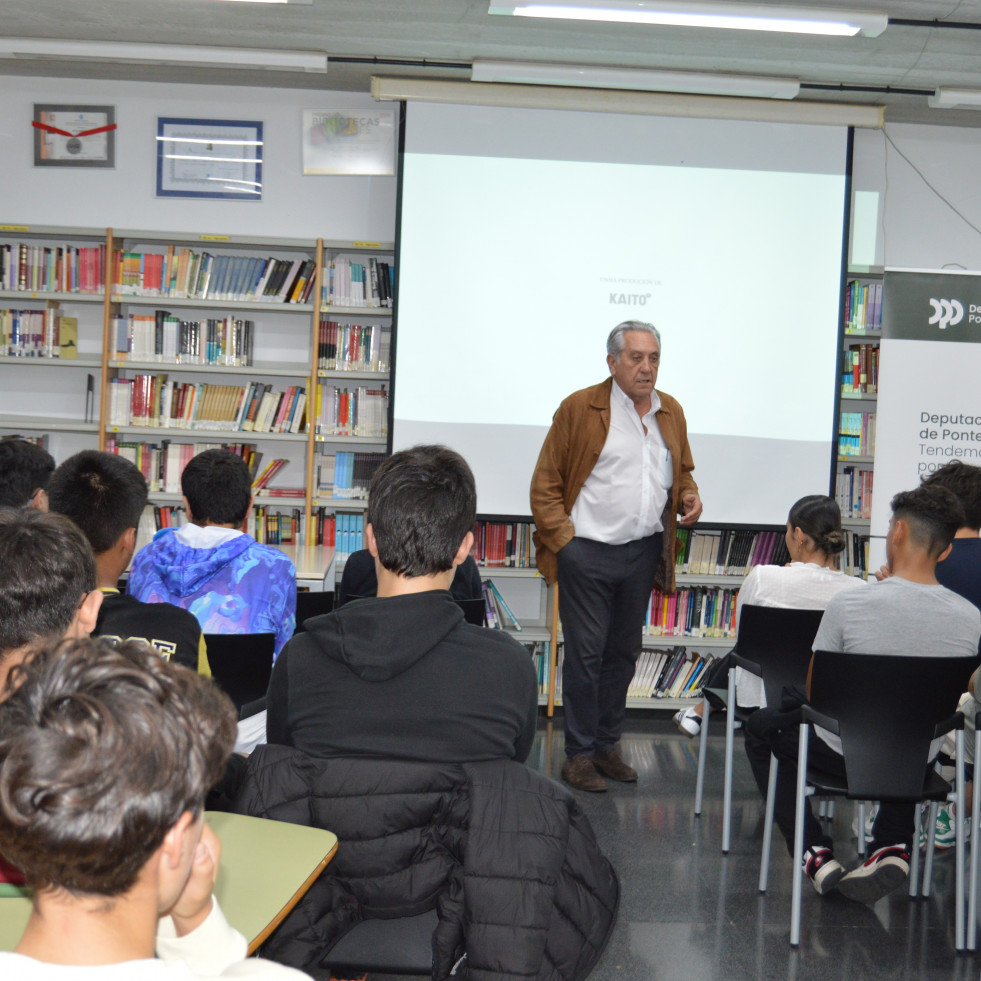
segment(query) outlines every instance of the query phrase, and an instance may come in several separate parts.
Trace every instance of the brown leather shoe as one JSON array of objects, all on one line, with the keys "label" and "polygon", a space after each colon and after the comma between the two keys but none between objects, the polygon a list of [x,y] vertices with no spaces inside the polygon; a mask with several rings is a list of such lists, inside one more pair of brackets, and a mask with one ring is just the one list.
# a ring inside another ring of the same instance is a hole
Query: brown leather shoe
[{"label": "brown leather shoe", "polygon": [[562,779],[575,789],[590,792],[605,792],[607,787],[603,778],[599,775],[592,759],[583,755],[577,755],[566,760],[562,767],[561,774]]},{"label": "brown leather shoe", "polygon": [[614,746],[607,750],[599,750],[594,754],[593,763],[598,772],[611,779],[621,782],[637,782],[638,776],[637,771],[625,763],[620,755],[618,746]]}]

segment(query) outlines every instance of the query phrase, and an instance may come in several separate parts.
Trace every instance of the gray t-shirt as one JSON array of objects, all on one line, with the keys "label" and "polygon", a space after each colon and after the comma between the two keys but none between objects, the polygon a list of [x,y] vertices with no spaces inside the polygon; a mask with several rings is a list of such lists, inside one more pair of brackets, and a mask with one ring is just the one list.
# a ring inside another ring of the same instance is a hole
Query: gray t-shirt
[{"label": "gray t-shirt", "polygon": [[[867,654],[976,657],[981,636],[981,611],[967,600],[943,586],[919,584],[896,576],[871,584],[869,589],[845,590],[833,597],[826,608],[814,641],[813,649]],[[841,753],[840,738],[816,726],[817,735],[836,752]],[[937,752],[942,741],[938,739],[932,753]]]}]

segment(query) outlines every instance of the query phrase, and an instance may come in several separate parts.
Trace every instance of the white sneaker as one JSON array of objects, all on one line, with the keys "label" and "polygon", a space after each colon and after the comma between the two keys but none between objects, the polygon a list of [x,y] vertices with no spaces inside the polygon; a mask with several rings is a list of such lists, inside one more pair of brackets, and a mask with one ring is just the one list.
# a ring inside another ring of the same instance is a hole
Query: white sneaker
[{"label": "white sneaker", "polygon": [[[874,802],[866,810],[866,816],[864,828],[865,843],[868,844],[873,841],[872,829],[879,810],[879,802]],[[853,836],[858,839],[858,820],[857,816],[853,819],[851,827]]]},{"label": "white sneaker", "polygon": [[702,717],[690,707],[681,710],[673,716],[673,721],[681,733],[690,739],[699,734],[702,721]]}]

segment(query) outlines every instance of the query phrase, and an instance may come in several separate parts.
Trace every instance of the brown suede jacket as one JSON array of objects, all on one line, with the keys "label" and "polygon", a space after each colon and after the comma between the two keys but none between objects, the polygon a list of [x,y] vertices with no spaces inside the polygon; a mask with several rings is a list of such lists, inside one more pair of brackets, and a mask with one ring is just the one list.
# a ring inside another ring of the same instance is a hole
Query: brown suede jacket
[{"label": "brown suede jacket", "polygon": [[[556,412],[540,453],[531,482],[531,507],[536,529],[534,536],[539,571],[551,585],[557,578],[556,554],[574,537],[575,531],[570,516],[572,508],[605,443],[610,423],[610,398],[613,379],[609,378],[600,384],[575,392],[563,401]],[[673,483],[662,518],[664,548],[656,579],[657,584],[667,592],[674,592],[675,532],[677,514],[683,513],[682,500],[687,493],[697,493],[697,486],[691,475],[694,465],[688,441],[686,420],[680,404],[671,396],[657,391],[662,404],[655,417],[673,462]]]}]

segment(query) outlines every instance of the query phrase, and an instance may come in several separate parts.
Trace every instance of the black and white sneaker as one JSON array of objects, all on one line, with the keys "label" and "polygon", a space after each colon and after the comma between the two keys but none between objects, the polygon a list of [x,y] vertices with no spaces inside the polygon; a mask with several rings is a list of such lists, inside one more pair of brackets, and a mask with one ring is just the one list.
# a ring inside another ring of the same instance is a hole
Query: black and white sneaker
[{"label": "black and white sneaker", "polygon": [[880,847],[861,865],[846,874],[840,881],[839,890],[846,898],[866,904],[872,904],[907,881],[909,873],[909,854],[906,845],[897,845]]},{"label": "black and white sneaker", "polygon": [[825,895],[834,890],[845,874],[845,869],[836,859],[833,852],[830,848],[822,846],[812,846],[805,851],[803,859],[803,868],[818,894]]},{"label": "black and white sneaker", "polygon": [[702,717],[693,708],[689,707],[681,710],[673,716],[673,721],[681,733],[690,739],[699,734],[702,721]]}]

